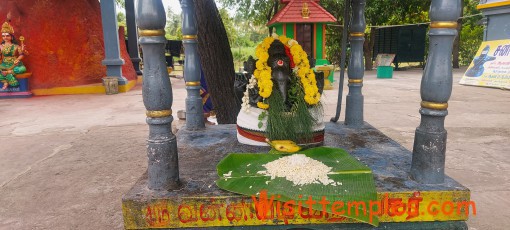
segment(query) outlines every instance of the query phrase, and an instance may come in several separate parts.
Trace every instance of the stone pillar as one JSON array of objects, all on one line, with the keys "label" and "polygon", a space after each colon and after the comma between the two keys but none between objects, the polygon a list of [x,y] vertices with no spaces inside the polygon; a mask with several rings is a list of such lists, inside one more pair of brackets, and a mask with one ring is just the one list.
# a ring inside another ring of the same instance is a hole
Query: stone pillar
[{"label": "stone pillar", "polygon": [[418,182],[426,184],[438,184],[444,182],[445,153],[446,149],[447,132],[444,128],[444,121],[447,114],[448,101],[450,97],[452,89],[452,48],[454,39],[457,34],[457,20],[460,15],[461,7],[461,0],[432,0],[431,8],[429,13],[431,21],[429,33],[430,40],[428,58],[422,79],[420,92],[422,101],[420,110],[421,118],[421,122],[415,133],[411,170],[411,177]]},{"label": "stone pillar", "polygon": [[349,92],[346,98],[346,111],[345,124],[354,127],[359,127],[363,125],[364,121],[363,115],[364,99],[362,92],[364,69],[363,49],[364,37],[364,33],[366,25],[365,20],[365,15],[364,15],[366,0],[352,0],[352,21],[350,29],[351,52],[348,69],[348,82]]},{"label": "stone pillar", "polygon": [[105,51],[105,58],[101,63],[107,67],[107,77],[118,77],[118,85],[124,85],[128,83],[128,80],[122,76],[122,72],[121,67],[125,64],[124,60],[120,56],[120,52],[118,32],[118,27],[116,15],[115,2],[114,0],[103,0],[100,4],[101,10],[101,14],[103,30],[104,41]]},{"label": "stone pillar", "polygon": [[165,10],[161,0],[138,0],[137,7],[137,24],[139,29],[140,41],[144,55],[143,87],[142,92],[144,104],[146,108],[147,122],[149,125],[149,133],[147,149],[148,161],[148,183],[149,189],[158,190],[163,190],[178,187],[179,181],[178,156],[176,138],[171,129],[171,124],[173,120],[171,107],[173,100],[171,84],[166,67],[164,55],[164,48],[166,44],[165,32],[164,29],[166,22]]},{"label": "stone pillar", "polygon": [[139,67],[139,64],[141,60],[139,56],[138,41],[137,29],[135,19],[135,13],[134,0],[126,0],[125,3],[126,16],[126,20],[128,32],[128,49],[131,61],[138,76],[142,74]]},{"label": "stone pillar", "polygon": [[194,5],[192,0],[182,0],[181,3],[183,18],[182,23],[183,44],[185,53],[184,72],[184,76],[186,83],[187,97],[185,101],[186,105],[186,130],[200,130],[205,128],[205,123],[203,115],[203,110],[202,99],[200,96],[201,83],[200,85],[201,70],[200,59],[198,52],[198,47],[197,34],[198,30],[195,15]]}]

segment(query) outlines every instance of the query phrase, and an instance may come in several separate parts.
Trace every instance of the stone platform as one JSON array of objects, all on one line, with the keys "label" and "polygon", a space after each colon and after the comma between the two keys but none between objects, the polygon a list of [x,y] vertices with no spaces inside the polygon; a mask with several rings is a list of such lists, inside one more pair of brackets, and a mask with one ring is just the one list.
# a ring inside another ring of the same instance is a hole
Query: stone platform
[{"label": "stone platform", "polygon": [[[179,189],[171,191],[151,191],[147,189],[147,175],[143,175],[140,179],[122,199],[125,229],[183,228],[212,227],[222,229],[229,227],[248,229],[264,229],[268,228],[283,229],[301,228],[316,229],[374,229],[371,225],[357,223],[351,219],[330,214],[311,218],[303,213],[292,216],[280,216],[272,213],[272,218],[264,220],[257,215],[251,198],[235,194],[219,189],[214,182],[218,179],[216,171],[216,164],[230,152],[267,152],[270,148],[243,145],[237,142],[235,125],[220,125],[218,126],[209,126],[203,131],[193,132],[181,129],[177,135],[180,175],[182,185]],[[471,210],[467,209],[470,198],[470,191],[450,177],[446,177],[445,182],[439,185],[427,185],[419,184],[410,179],[408,172],[410,168],[412,153],[368,124],[359,129],[348,128],[341,123],[326,123],[325,146],[344,148],[351,154],[372,169],[382,210],[382,214],[378,215],[381,229],[467,229],[465,222]],[[400,204],[401,208],[392,209]]]}]

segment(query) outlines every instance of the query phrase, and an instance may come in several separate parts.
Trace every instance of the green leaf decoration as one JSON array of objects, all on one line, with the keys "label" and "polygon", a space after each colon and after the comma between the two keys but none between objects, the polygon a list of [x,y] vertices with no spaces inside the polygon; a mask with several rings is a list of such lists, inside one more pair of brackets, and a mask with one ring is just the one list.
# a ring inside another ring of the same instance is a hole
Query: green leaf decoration
[{"label": "green leaf decoration", "polygon": [[258,128],[262,128],[263,124],[264,123],[260,122],[258,124]]},{"label": "green leaf decoration", "polygon": [[[332,185],[315,184],[301,185],[295,185],[290,181],[280,177],[274,179],[256,172],[267,170],[263,165],[290,154],[267,154],[233,153],[224,158],[217,166],[217,171],[220,178],[216,183],[220,188],[228,191],[249,196],[255,196],[260,201],[259,193],[267,189],[268,196],[274,195],[274,199],[283,202],[293,200],[296,204],[301,201],[303,207],[309,207],[306,203],[310,195],[316,203],[311,205],[314,210],[323,211],[323,204],[317,203],[324,198],[328,201],[325,211],[332,214],[343,216],[374,225],[378,227],[378,218],[374,214],[370,219],[370,201],[377,201],[376,189],[371,169],[360,162],[350,155],[343,149],[326,147],[318,147],[302,151],[294,154],[303,154],[332,168],[332,173],[327,176],[336,183]],[[344,202],[343,208],[335,208],[336,213],[332,210],[333,202]],[[365,204],[365,211],[361,203]],[[343,215],[338,213],[344,211]],[[297,210],[297,205],[293,207]]]},{"label": "green leaf decoration", "polygon": [[258,117],[258,120],[263,120],[266,116],[266,111],[264,111],[260,113]]}]

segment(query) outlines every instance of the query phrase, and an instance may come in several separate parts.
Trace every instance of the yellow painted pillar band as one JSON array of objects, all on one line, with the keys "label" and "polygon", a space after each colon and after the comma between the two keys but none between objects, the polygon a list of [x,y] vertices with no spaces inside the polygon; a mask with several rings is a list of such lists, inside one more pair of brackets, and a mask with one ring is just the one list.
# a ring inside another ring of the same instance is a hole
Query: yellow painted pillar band
[{"label": "yellow painted pillar band", "polygon": [[477,8],[478,10],[490,8],[500,7],[504,6],[508,6],[510,5],[510,1],[506,0],[508,1],[503,1],[490,3],[482,4],[478,5]]},{"label": "yellow painted pillar band", "polygon": [[349,79],[348,82],[351,83],[363,83],[363,79]]},{"label": "yellow painted pillar band", "polygon": [[363,37],[365,34],[362,32],[351,32],[350,35],[352,37]]},{"label": "yellow painted pillar band", "polygon": [[421,107],[424,108],[436,110],[444,110],[448,108],[448,103],[439,103],[424,101],[421,102]]},{"label": "yellow painted pillar band", "polygon": [[183,40],[192,40],[197,39],[197,35],[183,35]]},{"label": "yellow painted pillar band", "polygon": [[139,36],[163,36],[165,35],[165,31],[163,30],[139,30]]},{"label": "yellow painted pillar band", "polygon": [[198,81],[194,81],[192,82],[186,82],[185,85],[188,86],[199,86],[202,84]]},{"label": "yellow painted pillar band", "polygon": [[148,117],[155,118],[166,117],[171,115],[172,114],[172,110],[161,110],[159,111],[146,111],[146,116]]},{"label": "yellow painted pillar band", "polygon": [[456,29],[458,23],[454,21],[435,21],[430,23],[430,28],[445,28]]}]

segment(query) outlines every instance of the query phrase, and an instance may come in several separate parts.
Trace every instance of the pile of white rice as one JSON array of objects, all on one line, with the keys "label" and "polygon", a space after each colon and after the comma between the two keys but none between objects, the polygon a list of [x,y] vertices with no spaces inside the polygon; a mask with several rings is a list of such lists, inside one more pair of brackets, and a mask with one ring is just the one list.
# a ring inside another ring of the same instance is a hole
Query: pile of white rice
[{"label": "pile of white rice", "polygon": [[263,165],[267,169],[264,171],[259,171],[258,174],[269,176],[273,179],[277,177],[282,177],[290,181],[295,185],[319,184],[320,183],[324,185],[335,184],[335,182],[327,177],[332,168],[327,166],[321,162],[313,159],[303,154],[295,154],[283,157]]}]

